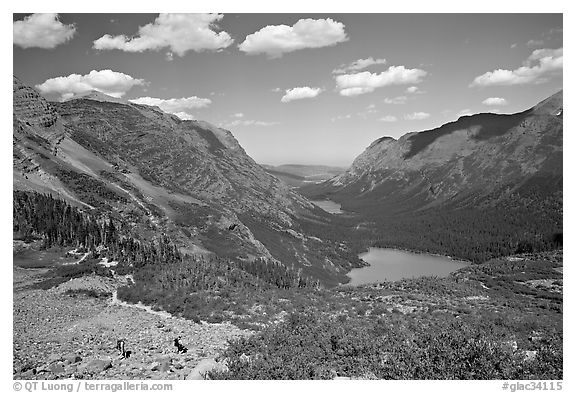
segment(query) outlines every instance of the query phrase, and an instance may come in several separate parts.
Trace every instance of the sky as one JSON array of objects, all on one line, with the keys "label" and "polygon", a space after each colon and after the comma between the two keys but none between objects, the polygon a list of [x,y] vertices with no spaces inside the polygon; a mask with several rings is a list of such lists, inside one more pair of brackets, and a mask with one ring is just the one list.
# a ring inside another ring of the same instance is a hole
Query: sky
[{"label": "sky", "polygon": [[512,113],[525,110],[563,88],[563,22],[561,14],[381,14],[13,14],[13,73],[25,83],[35,87],[49,100],[62,100],[93,89],[134,102],[155,105],[182,118],[203,120],[230,130],[251,157],[262,164],[321,164],[345,167],[373,141],[383,136],[401,137],[405,133],[432,129],[463,115],[484,112]]}]

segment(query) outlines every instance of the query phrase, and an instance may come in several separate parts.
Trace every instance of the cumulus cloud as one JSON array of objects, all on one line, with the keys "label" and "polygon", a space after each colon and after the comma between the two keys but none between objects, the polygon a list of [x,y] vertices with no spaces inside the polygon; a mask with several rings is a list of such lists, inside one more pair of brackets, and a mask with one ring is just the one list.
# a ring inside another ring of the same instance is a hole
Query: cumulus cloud
[{"label": "cumulus cloud", "polygon": [[500,106],[507,105],[508,103],[506,99],[498,97],[490,97],[481,102],[483,103],[482,104],[490,106]]},{"label": "cumulus cloud", "polygon": [[192,115],[185,112],[178,112],[176,113],[172,113],[181,119],[182,120],[195,120],[195,117]]},{"label": "cumulus cloud", "polygon": [[333,70],[333,74],[342,74],[347,72],[352,71],[352,72],[361,70],[373,65],[381,64],[385,64],[387,62],[386,59],[374,59],[370,57],[366,59],[360,59],[353,62],[347,65],[341,65],[340,68]]},{"label": "cumulus cloud", "polygon": [[535,84],[545,82],[551,77],[555,75],[561,74],[563,67],[563,48],[557,49],[539,49],[534,51],[523,64],[522,66],[514,70],[499,69],[485,73],[475,78],[470,87],[483,86],[497,86],[495,85],[505,86],[527,84]]},{"label": "cumulus cloud", "polygon": [[427,74],[426,71],[419,69],[408,69],[403,66],[390,66],[387,70],[380,73],[373,73],[366,71],[358,73],[339,75],[335,77],[337,86],[340,91],[340,95],[347,96],[353,96],[372,92],[377,88],[392,85],[411,84],[420,83]]},{"label": "cumulus cloud", "polygon": [[99,50],[109,50],[116,49],[128,52],[142,52],[148,50],[158,50],[168,47],[170,51],[166,59],[172,59],[172,52],[180,56],[184,56],[190,50],[198,52],[209,50],[216,51],[230,46],[234,41],[226,31],[216,32],[218,22],[224,17],[220,14],[160,14],[153,22],[140,27],[136,37],[128,37],[124,35],[113,36],[106,34],[93,42],[93,48]]},{"label": "cumulus cloud", "polygon": [[313,88],[305,86],[306,87],[298,87],[290,89],[285,90],[285,95],[281,98],[281,102],[286,103],[291,101],[303,99],[308,98],[313,98],[317,96],[322,92],[322,88]]},{"label": "cumulus cloud", "polygon": [[24,18],[24,20],[13,22],[13,43],[25,49],[35,47],[47,49],[51,49],[70,40],[74,35],[76,30],[74,24],[65,25],[59,21],[58,14],[52,13],[47,13],[43,14],[34,14]]},{"label": "cumulus cloud", "polygon": [[390,98],[386,98],[384,99],[384,103],[389,104],[397,104],[395,105],[401,104],[405,104],[407,100],[407,97],[405,96],[396,96],[398,97]]},{"label": "cumulus cloud", "polygon": [[405,115],[404,118],[407,120],[422,120],[427,118],[430,117],[430,114],[425,112],[413,112],[415,113]]},{"label": "cumulus cloud", "polygon": [[343,96],[355,96],[372,92],[374,90],[373,88],[363,87],[354,87],[350,88],[347,88],[340,90],[339,94]]},{"label": "cumulus cloud", "polygon": [[414,94],[419,93],[421,92],[417,86],[411,86],[406,89],[406,93],[410,94]]},{"label": "cumulus cloud", "polygon": [[163,99],[151,97],[142,97],[130,100],[128,101],[138,104],[153,106],[156,106],[165,112],[174,114],[183,120],[192,120],[196,118],[188,112],[195,109],[203,108],[209,105],[212,101],[206,98],[201,98],[194,96],[188,97],[167,99]]},{"label": "cumulus cloud", "polygon": [[396,116],[390,115],[389,115],[382,117],[377,120],[384,122],[396,122],[398,120]]},{"label": "cumulus cloud", "polygon": [[301,19],[292,26],[282,25],[269,25],[252,34],[248,35],[242,43],[238,46],[239,50],[250,55],[265,54],[270,58],[279,58],[285,53],[307,48],[317,48],[335,45],[348,40],[345,31],[345,27],[342,23],[329,19]]},{"label": "cumulus cloud", "polygon": [[144,85],[147,83],[142,79],[136,79],[129,75],[107,69],[99,71],[93,70],[87,75],[72,74],[68,76],[52,78],[47,80],[43,83],[35,86],[43,94],[59,94],[62,100],[70,98],[76,94],[86,93],[95,90],[114,97],[121,97],[129,90],[133,87],[139,85]]}]

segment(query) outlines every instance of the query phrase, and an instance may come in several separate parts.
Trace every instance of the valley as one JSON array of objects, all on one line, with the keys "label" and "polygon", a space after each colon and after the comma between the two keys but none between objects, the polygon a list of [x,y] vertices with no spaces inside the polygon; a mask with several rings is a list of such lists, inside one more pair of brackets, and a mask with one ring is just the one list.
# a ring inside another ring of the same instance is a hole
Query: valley
[{"label": "valley", "polygon": [[[562,93],[514,116],[475,114],[434,130],[408,134],[398,140],[379,138],[345,171],[330,167],[288,165],[263,168],[248,156],[229,131],[198,120],[182,120],[159,109],[93,93],[52,104],[14,77],[13,208],[14,378],[37,379],[492,379],[562,379],[563,252],[562,237]],[[377,250],[373,247],[415,251],[410,260],[379,256],[384,263],[376,273],[376,260],[362,260],[363,252],[409,254],[396,250]],[[124,358],[113,348],[117,339],[125,339],[132,356]],[[180,336],[189,352],[177,353],[171,341]],[[428,254],[448,255],[455,260],[436,257]],[[490,161],[480,159],[491,150]]]},{"label": "valley", "polygon": [[479,262],[525,250],[550,250],[562,244],[562,105],[562,92],[560,91],[528,110],[510,115],[484,113],[461,117],[456,121],[431,130],[408,133],[396,140],[388,137],[378,138],[357,158],[346,172],[322,183],[301,185],[297,190],[311,200],[330,200],[341,205],[343,210],[355,213],[358,221],[368,222],[373,231],[364,246],[390,247],[445,255],[473,262]]}]

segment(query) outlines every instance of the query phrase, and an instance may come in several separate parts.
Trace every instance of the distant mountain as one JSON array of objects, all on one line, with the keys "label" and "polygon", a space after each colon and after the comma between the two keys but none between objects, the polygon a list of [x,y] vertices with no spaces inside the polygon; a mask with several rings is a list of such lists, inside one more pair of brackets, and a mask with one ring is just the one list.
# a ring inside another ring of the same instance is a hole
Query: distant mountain
[{"label": "distant mountain", "polygon": [[299,187],[308,183],[318,183],[332,178],[344,172],[345,168],[320,165],[307,165],[286,164],[277,166],[267,165],[262,165],[266,170],[269,173],[277,177],[292,187]]},{"label": "distant mountain", "polygon": [[113,102],[127,104],[129,103],[124,99],[110,96],[96,90],[92,90],[84,93],[79,93],[63,101],[68,101],[80,99],[87,99],[104,102]]},{"label": "distant mountain", "polygon": [[[363,213],[375,218],[378,222],[395,222],[400,226],[412,225],[418,227],[417,223],[426,221],[433,215],[442,217],[429,222],[430,226],[439,228],[439,219],[445,222],[460,220],[466,214],[479,214],[484,224],[498,227],[489,237],[491,242],[516,243],[523,237],[533,242],[562,230],[563,95],[560,91],[532,108],[522,112],[510,115],[485,113],[462,117],[455,121],[431,130],[409,133],[396,140],[389,137],[383,137],[375,141],[357,158],[346,172],[321,184],[302,187],[302,192],[309,197],[328,197],[342,203],[344,209]],[[391,217],[420,214],[420,219],[391,219]],[[497,214],[504,222],[496,218],[486,218],[491,214]],[[516,246],[511,244],[502,247],[508,250]],[[458,225],[453,221],[452,227],[455,232]],[[468,226],[478,225],[468,221]]]},{"label": "distant mountain", "polygon": [[14,78],[14,130],[13,134],[14,166],[14,188],[52,194],[78,206],[111,215],[131,224],[136,237],[152,237],[160,233],[168,233],[185,253],[214,253],[220,256],[240,260],[262,258],[293,267],[328,284],[346,280],[345,273],[359,262],[350,256],[345,246],[335,246],[327,239],[319,239],[317,235],[329,222],[330,217],[263,169],[248,156],[230,132],[201,121],[184,121],[155,107],[135,104],[96,92],[91,92],[60,103],[48,103],[33,89]]}]

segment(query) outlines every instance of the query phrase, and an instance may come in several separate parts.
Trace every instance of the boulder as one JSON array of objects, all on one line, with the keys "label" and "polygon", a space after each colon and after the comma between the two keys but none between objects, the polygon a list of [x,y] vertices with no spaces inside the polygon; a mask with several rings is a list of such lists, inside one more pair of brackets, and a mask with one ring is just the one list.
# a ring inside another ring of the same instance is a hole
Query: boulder
[{"label": "boulder", "polygon": [[530,351],[530,350],[526,351],[525,352],[524,357],[524,361],[531,361],[535,359],[538,351],[534,350]]},{"label": "boulder", "polygon": [[65,372],[65,370],[62,364],[56,363],[54,363],[49,366],[49,368],[50,372],[54,374],[61,374]]},{"label": "boulder", "polygon": [[63,359],[62,358],[61,355],[57,354],[51,354],[48,358],[47,363],[54,363],[59,361]]},{"label": "boulder", "polygon": [[163,357],[155,359],[157,360],[152,365],[151,371],[155,371],[166,372],[170,371],[170,369],[172,364],[172,360],[170,357],[166,357],[162,358]]},{"label": "boulder", "polygon": [[190,373],[186,378],[188,380],[201,380],[208,379],[207,376],[208,372],[213,371],[217,371],[224,372],[229,371],[227,367],[221,363],[216,362],[214,359],[203,359]]},{"label": "boulder", "polygon": [[94,359],[89,362],[83,367],[87,372],[92,373],[99,373],[111,368],[112,366],[111,360],[107,359]]},{"label": "boulder", "polygon": [[75,354],[71,354],[64,356],[63,360],[69,364],[73,364],[78,363],[82,361],[82,359],[79,355]]}]

